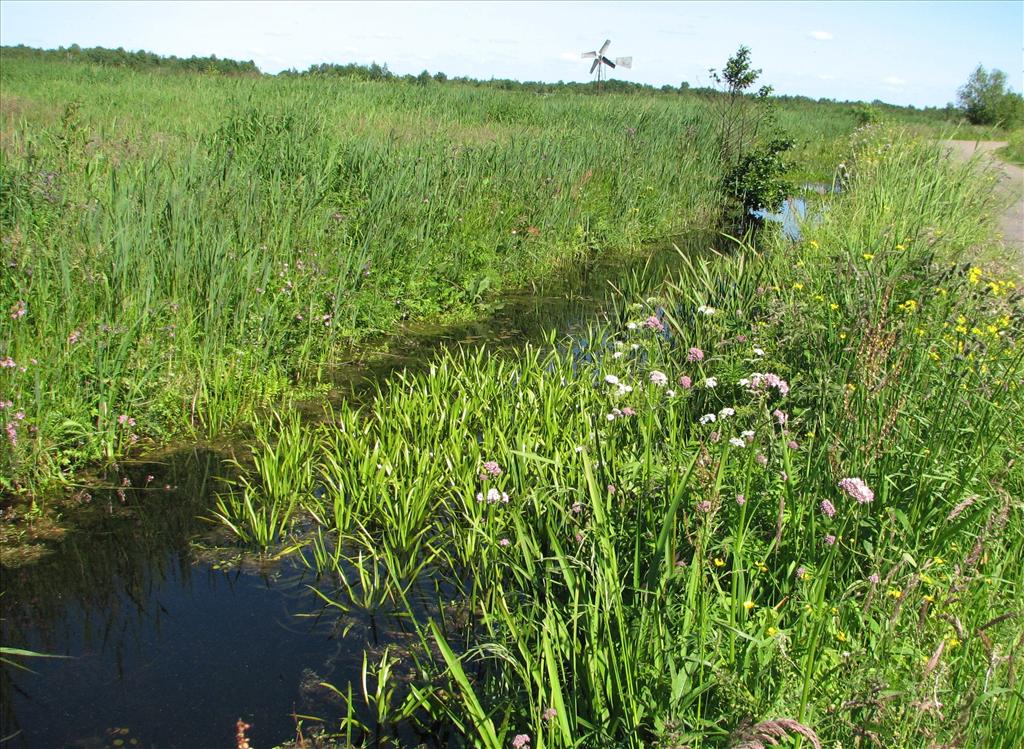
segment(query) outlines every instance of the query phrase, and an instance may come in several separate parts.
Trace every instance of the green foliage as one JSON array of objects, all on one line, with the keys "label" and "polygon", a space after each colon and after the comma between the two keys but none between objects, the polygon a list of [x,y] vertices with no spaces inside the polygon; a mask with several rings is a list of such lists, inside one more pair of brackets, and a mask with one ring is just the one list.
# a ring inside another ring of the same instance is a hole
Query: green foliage
[{"label": "green foliage", "polygon": [[958,103],[964,114],[971,123],[985,125],[998,125],[1008,128],[1013,128],[1024,122],[1024,97],[1008,88],[1006,74],[1000,70],[987,71],[980,64],[973,72],[968,80],[958,91]]},{"label": "green foliage", "polygon": [[[806,745],[853,746],[866,735],[905,749],[932,743],[976,748],[1002,746],[1024,726],[1024,707],[1010,660],[992,657],[1019,648],[1024,473],[1012,459],[1021,452],[1023,310],[1013,282],[961,264],[964,252],[986,241],[990,228],[975,220],[994,206],[991,182],[943,157],[941,149],[870,128],[858,133],[846,192],[832,197],[799,246],[773,238],[725,257],[697,257],[655,297],[627,289],[607,325],[590,329],[559,348],[501,358],[479,350],[442,353],[427,372],[400,375],[364,410],[341,405],[309,440],[306,432],[275,426],[271,437],[314,462],[323,491],[302,494],[303,509],[320,524],[308,561],[340,582],[324,596],[339,609],[393,610],[417,633],[408,683],[400,682],[387,655],[375,670],[364,664],[363,689],[378,725],[364,727],[366,741],[393,722],[412,722],[425,732],[472,746],[505,747],[519,734],[544,747],[756,746],[757,736],[802,736]],[[874,497],[863,504],[839,485],[851,476],[864,480]]]},{"label": "green foliage", "polygon": [[759,147],[754,151],[743,156],[740,162],[725,176],[725,185],[727,193],[735,198],[745,215],[756,210],[774,211],[790,193],[792,188],[789,182],[785,179],[789,165],[782,155],[793,147],[793,140],[777,138]]},{"label": "green foliage", "polygon": [[729,60],[721,74],[711,71],[715,81],[724,86],[726,97],[719,111],[718,144],[719,157],[724,167],[723,189],[729,201],[726,210],[727,219],[734,225],[745,226],[750,219],[751,211],[764,209],[773,210],[779,206],[790,188],[784,177],[789,166],[781,156],[796,144],[781,132],[775,108],[768,99],[772,88],[763,86],[753,97],[746,93],[757,81],[762,70],[752,68],[749,48],[742,45]]},{"label": "green foliage", "polygon": [[999,155],[1008,161],[1019,165],[1024,166],[1024,128],[1019,128],[1010,134],[1007,145],[998,150]]},{"label": "green foliage", "polygon": [[111,49],[102,47],[84,48],[74,44],[66,48],[62,47],[52,50],[37,49],[21,45],[3,47],[1,53],[6,61],[13,59],[54,60],[140,70],[151,70],[196,73],[215,73],[225,75],[259,75],[260,71],[253,61],[238,61],[230,59],[220,59],[216,56],[180,58],[172,55],[166,56],[144,51],[128,51],[122,48]]},{"label": "green foliage", "polygon": [[402,319],[458,315],[597,252],[629,253],[654,238],[711,223],[719,200],[717,164],[702,143],[711,140],[701,104],[652,99],[628,106],[619,96],[539,98],[530,94],[396,81],[355,81],[337,76],[279,77],[171,76],[3,54],[3,89],[22,115],[4,120],[4,157],[0,162],[0,311],[0,358],[17,364],[0,370],[0,391],[19,419],[17,439],[0,444],[0,486],[23,493],[62,479],[84,464],[181,435],[217,436],[228,433],[255,412],[297,390],[308,390],[353,342],[391,331]]}]

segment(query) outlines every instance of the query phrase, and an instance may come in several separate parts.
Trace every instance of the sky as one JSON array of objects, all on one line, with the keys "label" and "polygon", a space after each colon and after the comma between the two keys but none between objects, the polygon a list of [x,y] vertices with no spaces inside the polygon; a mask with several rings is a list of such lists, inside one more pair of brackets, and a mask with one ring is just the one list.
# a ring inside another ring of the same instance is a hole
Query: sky
[{"label": "sky", "polygon": [[505,2],[183,2],[117,2],[0,0],[0,44],[51,48],[70,45],[116,47],[182,56],[207,55],[252,60],[268,74],[323,62],[386,64],[396,74],[442,71],[450,76],[550,81],[588,81],[590,64],[579,56],[611,38],[610,56],[633,56],[633,70],[616,69],[612,77],[656,85],[709,85],[708,67],[720,68],[741,43],[751,47],[754,66],[764,69],[761,82],[774,86],[777,93],[927,106],[945,106],[977,65],[1004,70],[1013,89],[1020,91],[1024,82],[1024,2]]}]

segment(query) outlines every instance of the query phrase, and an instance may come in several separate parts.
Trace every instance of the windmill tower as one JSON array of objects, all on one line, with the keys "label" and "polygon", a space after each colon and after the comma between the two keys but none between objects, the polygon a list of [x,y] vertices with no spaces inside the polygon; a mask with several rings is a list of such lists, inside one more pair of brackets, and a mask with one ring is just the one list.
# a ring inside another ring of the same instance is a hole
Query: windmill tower
[{"label": "windmill tower", "polygon": [[604,80],[607,75],[604,69],[609,68],[613,69],[619,66],[627,69],[631,69],[633,57],[620,57],[613,60],[607,57],[605,54],[612,41],[606,40],[599,50],[582,53],[581,59],[593,59],[594,61],[589,72],[592,74],[596,73],[596,79],[598,83]]}]

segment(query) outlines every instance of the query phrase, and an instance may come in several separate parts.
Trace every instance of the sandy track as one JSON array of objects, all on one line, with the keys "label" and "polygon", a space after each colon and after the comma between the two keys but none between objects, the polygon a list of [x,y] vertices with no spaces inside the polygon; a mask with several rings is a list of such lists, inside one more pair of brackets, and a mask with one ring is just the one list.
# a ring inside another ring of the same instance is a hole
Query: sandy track
[{"label": "sandy track", "polygon": [[999,141],[975,141],[949,140],[944,143],[949,147],[951,156],[959,160],[967,160],[979,152],[983,158],[991,160],[1002,173],[999,188],[1012,202],[1000,217],[999,228],[1007,257],[1018,272],[1024,274],[1024,168],[1004,162],[995,155],[993,151],[1007,144]]}]

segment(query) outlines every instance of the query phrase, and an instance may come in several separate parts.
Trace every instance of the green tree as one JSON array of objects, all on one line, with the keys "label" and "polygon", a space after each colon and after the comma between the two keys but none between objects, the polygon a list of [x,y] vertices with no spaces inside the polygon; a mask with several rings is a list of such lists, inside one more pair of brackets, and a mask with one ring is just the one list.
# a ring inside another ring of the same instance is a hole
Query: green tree
[{"label": "green tree", "polygon": [[980,64],[973,72],[965,85],[958,90],[958,103],[966,118],[973,124],[1012,126],[1024,119],[1024,99],[1018,94],[1008,88],[1006,74],[1000,70],[987,71]]}]

